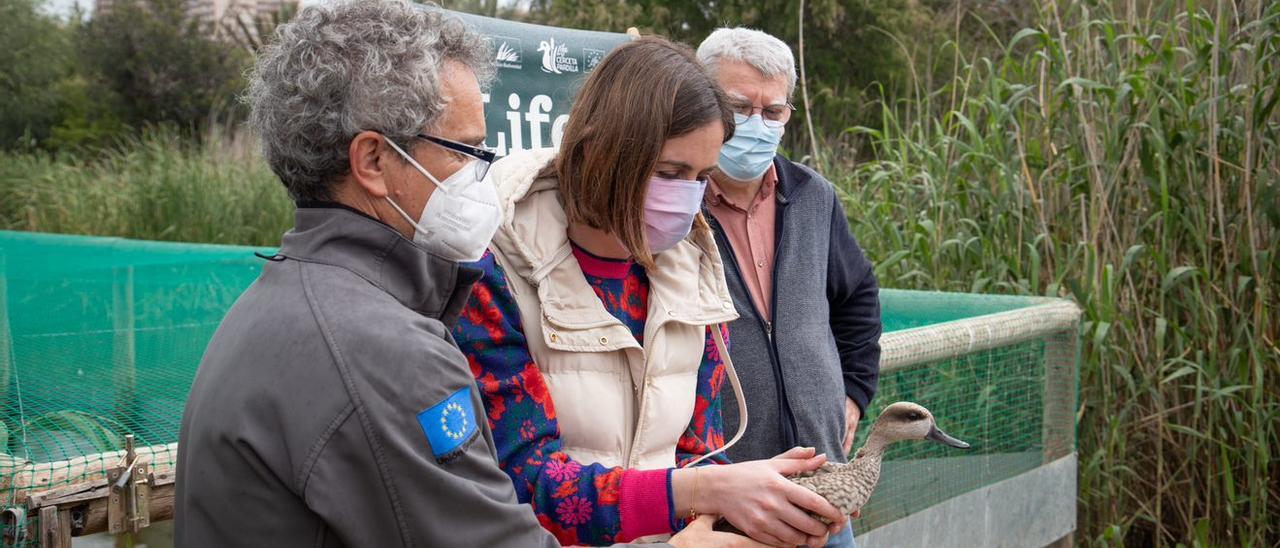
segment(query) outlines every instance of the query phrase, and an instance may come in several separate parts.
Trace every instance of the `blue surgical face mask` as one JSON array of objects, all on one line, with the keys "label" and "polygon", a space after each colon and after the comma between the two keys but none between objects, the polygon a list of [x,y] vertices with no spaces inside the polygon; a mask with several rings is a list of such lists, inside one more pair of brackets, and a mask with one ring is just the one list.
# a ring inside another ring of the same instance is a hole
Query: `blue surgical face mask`
[{"label": "blue surgical face mask", "polygon": [[721,150],[718,163],[719,170],[735,181],[753,181],[761,177],[768,169],[774,157],[782,135],[781,128],[771,128],[766,126],[762,117],[757,115],[746,118],[739,114],[735,114],[736,129],[733,138],[724,144]]}]

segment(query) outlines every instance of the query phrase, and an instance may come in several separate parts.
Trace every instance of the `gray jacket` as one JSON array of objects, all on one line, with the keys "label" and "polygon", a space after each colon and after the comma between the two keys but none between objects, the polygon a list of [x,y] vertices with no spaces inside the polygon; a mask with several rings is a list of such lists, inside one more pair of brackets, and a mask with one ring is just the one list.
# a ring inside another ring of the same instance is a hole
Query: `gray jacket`
[{"label": "gray jacket", "polygon": [[[850,232],[845,213],[831,183],[812,170],[778,155],[773,161],[777,172],[777,231],[773,278],[772,317],[762,317],[752,301],[738,268],[734,250],[715,218],[706,211],[724,259],[727,282],[741,318],[730,324],[731,352],[748,403],[748,428],[742,440],[727,451],[734,462],[772,457],[794,446],[812,446],[835,462],[846,459],[841,446],[845,430],[844,399],[851,398],[864,413],[877,388],[879,372],[881,321],[877,282],[872,266]],[[723,407],[726,433],[736,431],[739,420],[733,393],[727,391]]]},{"label": "gray jacket", "polygon": [[176,502],[176,545],[185,547],[268,546],[557,546],[555,539],[539,526],[530,507],[518,503],[510,479],[496,465],[494,444],[467,361],[455,346],[449,331],[479,273],[434,257],[387,226],[339,205],[325,208],[301,208],[277,256],[229,312],[212,339],[198,371],[181,424]]}]

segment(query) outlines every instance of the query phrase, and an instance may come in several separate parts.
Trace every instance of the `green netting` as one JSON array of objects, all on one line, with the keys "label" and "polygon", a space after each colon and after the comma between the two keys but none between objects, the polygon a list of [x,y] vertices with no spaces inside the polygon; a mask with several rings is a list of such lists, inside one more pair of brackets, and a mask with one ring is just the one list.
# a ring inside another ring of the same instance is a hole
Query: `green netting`
[{"label": "green netting", "polygon": [[934,325],[957,320],[1027,308],[1041,302],[1037,299],[1012,296],[964,294],[924,291],[881,290],[884,332],[892,332]]},{"label": "green netting", "polygon": [[[933,412],[941,428],[972,445],[966,452],[925,441],[902,442],[890,447],[885,457],[880,483],[855,526],[860,531],[870,530],[970,491],[1022,474],[1075,451],[1074,415],[1077,399],[1078,311],[1071,303],[1050,299],[922,292],[882,291],[886,333],[882,341],[884,352],[879,390],[866,415],[872,420],[886,406],[897,401],[915,401]],[[870,433],[870,420],[863,421],[854,446],[862,444]]]},{"label": "green netting", "polygon": [[125,433],[134,434],[138,445],[144,447],[158,469],[172,468],[184,400],[205,346],[229,306],[257,275],[262,265],[249,248],[141,242],[115,239],[0,232],[0,421],[0,488],[7,507],[18,503],[31,493],[105,477],[102,471],[117,464]]},{"label": "green netting", "polygon": [[[933,411],[941,428],[973,445],[967,452],[924,441],[897,443],[887,451],[880,484],[857,524],[858,530],[869,530],[964,493],[1039,467],[1055,455],[1046,452],[1045,429],[1046,370],[1044,366],[1047,340],[1035,340],[883,373],[879,392],[868,413],[872,418],[887,405],[896,401],[915,401]],[[854,445],[863,443],[871,428],[864,422]]]},{"label": "green netting", "polygon": [[[0,482],[7,507],[19,503],[30,493],[104,477],[101,470],[117,462],[125,433],[133,433],[159,472],[172,467],[185,398],[206,344],[227,309],[260,272],[262,260],[253,256],[254,248],[164,243],[0,231],[0,450]],[[1073,449],[1075,323],[1061,321],[1041,299],[884,290],[882,294],[885,328],[885,368],[871,418],[886,404],[901,400],[917,401],[933,411],[943,428],[975,446],[966,453],[925,442],[900,443],[889,452],[881,484],[858,525],[864,531],[973,489],[1022,473]],[[858,444],[870,430],[864,421]]]}]

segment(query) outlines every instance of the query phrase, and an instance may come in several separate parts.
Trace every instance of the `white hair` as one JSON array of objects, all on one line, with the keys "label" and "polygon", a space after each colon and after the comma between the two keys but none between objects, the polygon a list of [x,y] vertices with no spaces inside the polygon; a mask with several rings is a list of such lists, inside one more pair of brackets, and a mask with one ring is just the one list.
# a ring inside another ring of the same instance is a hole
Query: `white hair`
[{"label": "white hair", "polygon": [[441,65],[448,59],[472,69],[483,87],[493,74],[492,59],[485,39],[465,23],[435,7],[417,7],[403,0],[347,0],[306,7],[292,22],[279,26],[270,45],[264,49],[250,75],[246,99],[251,108],[249,122],[261,137],[266,160],[296,200],[329,200],[336,180],[349,171],[348,145],[354,134],[371,129],[404,146],[442,113],[446,100],[441,93]]},{"label": "white hair", "polygon": [[794,56],[787,44],[774,36],[758,30],[742,27],[717,29],[700,44],[696,53],[699,60],[714,76],[718,74],[718,65],[720,60],[724,59],[744,62],[759,71],[767,78],[774,78],[781,75],[786,76],[788,97],[794,92],[797,79]]}]

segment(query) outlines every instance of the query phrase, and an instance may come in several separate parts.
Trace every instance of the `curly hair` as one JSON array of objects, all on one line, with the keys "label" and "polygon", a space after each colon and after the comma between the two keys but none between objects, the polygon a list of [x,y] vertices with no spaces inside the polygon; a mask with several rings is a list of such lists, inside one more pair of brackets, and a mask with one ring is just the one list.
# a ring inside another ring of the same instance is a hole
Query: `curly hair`
[{"label": "curly hair", "polygon": [[270,45],[263,50],[249,76],[249,86],[244,98],[251,110],[249,122],[262,141],[263,156],[295,201],[330,200],[334,184],[349,172],[348,145],[357,132],[375,130],[402,145],[437,121],[448,99],[441,94],[441,65],[450,60],[472,69],[483,87],[491,80],[494,72],[488,42],[474,29],[435,6],[416,6],[400,0],[353,1],[309,6],[292,21],[278,27]]}]

